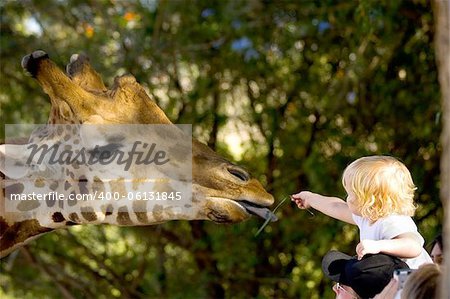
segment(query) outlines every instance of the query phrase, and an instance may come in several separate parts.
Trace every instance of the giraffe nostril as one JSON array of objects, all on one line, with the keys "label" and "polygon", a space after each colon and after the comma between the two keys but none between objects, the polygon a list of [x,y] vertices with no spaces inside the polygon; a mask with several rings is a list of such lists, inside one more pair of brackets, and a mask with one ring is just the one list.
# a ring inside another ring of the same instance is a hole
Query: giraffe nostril
[{"label": "giraffe nostril", "polygon": [[243,169],[236,166],[232,166],[227,168],[228,172],[241,181],[245,182],[249,181],[250,177],[250,175]]}]

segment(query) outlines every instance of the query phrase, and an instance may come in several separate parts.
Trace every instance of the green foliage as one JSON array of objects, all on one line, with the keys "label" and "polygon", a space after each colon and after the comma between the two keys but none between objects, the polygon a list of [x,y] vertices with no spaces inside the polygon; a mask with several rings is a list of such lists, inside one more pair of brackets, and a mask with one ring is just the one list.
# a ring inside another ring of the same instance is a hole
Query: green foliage
[{"label": "green foliage", "polygon": [[[1,1],[1,30],[0,99],[3,123],[45,123],[50,105],[47,97],[33,80],[25,75],[20,66],[21,57],[37,49],[43,49],[61,66],[67,63],[71,54],[84,51],[108,84],[112,84],[114,76],[131,72],[175,123],[192,123],[195,137],[216,148],[218,152],[245,166],[266,185],[278,200],[298,191],[307,189],[327,194],[343,195],[340,179],[342,171],[350,161],[363,155],[390,154],[402,159],[411,171],[418,188],[416,221],[426,239],[430,240],[440,228],[442,209],[438,197],[440,112],[439,95],[433,46],[433,20],[429,1],[210,1],[123,1],[29,0],[31,1]],[[230,298],[328,298],[332,296],[331,282],[323,278],[320,268],[321,257],[332,247],[353,254],[358,237],[356,229],[316,213],[314,217],[287,202],[278,212],[279,222],[269,225],[259,237],[253,237],[262,221],[255,219],[229,227],[207,222],[173,222],[147,228],[83,227],[48,234],[1,262],[0,295],[7,298],[55,298],[73,296],[77,298],[199,298],[223,296]]]}]

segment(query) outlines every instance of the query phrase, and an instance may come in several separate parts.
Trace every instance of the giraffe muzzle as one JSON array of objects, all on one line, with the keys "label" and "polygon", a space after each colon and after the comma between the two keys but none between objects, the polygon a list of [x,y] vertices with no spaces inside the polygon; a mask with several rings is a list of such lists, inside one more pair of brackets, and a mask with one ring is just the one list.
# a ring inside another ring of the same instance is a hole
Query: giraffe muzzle
[{"label": "giraffe muzzle", "polygon": [[277,216],[271,211],[268,208],[262,207],[246,201],[236,201],[242,206],[243,206],[248,213],[253,215],[258,216],[266,220],[270,220],[270,222],[274,222],[278,220]]}]

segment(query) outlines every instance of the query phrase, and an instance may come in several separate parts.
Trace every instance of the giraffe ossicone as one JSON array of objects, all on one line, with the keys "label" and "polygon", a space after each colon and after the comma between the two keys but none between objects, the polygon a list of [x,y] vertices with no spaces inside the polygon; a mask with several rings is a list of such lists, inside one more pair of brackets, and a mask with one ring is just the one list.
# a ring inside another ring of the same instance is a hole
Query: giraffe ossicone
[{"label": "giraffe ossicone", "polygon": [[[210,220],[220,223],[233,223],[248,219],[253,214],[273,221],[277,219],[267,208],[274,203],[273,196],[267,193],[259,181],[251,177],[246,170],[228,161],[200,142],[191,137],[190,127],[173,125],[165,114],[149,97],[142,86],[130,75],[116,78],[112,87],[107,89],[98,73],[93,69],[85,55],[73,55],[66,69],[67,75],[53,63],[44,51],[36,51],[22,59],[22,67],[33,76],[50,98],[51,108],[48,124],[34,128],[27,141],[21,144],[4,144],[0,146],[0,169],[4,178],[2,182],[3,191],[0,198],[0,257],[5,256],[15,249],[44,233],[71,225],[92,224],[110,224],[128,226],[154,224],[172,220]],[[12,132],[25,131],[19,126],[9,128]],[[103,194],[103,198],[91,197],[95,194]]]}]

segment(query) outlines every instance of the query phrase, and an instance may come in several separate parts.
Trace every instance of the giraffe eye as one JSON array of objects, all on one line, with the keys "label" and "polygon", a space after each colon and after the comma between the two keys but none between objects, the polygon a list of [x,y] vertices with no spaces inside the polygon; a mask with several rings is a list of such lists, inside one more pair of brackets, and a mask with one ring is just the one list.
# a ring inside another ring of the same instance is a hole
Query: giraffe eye
[{"label": "giraffe eye", "polygon": [[229,173],[236,177],[240,180],[244,182],[247,182],[250,178],[249,174],[244,170],[235,166],[233,167],[228,167],[227,169]]}]

